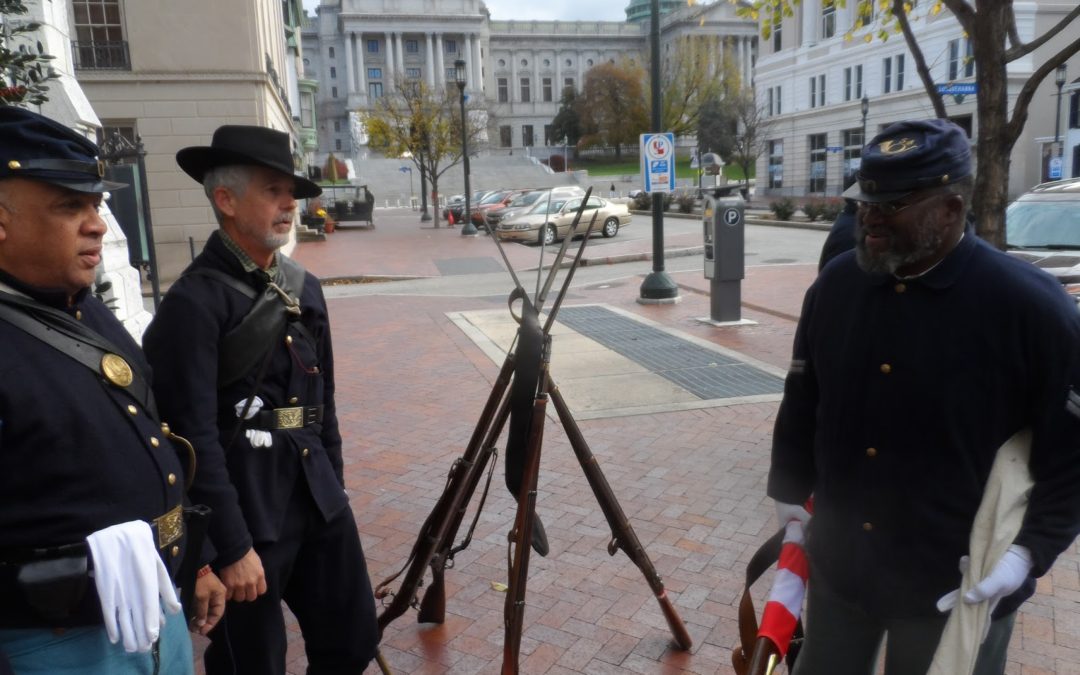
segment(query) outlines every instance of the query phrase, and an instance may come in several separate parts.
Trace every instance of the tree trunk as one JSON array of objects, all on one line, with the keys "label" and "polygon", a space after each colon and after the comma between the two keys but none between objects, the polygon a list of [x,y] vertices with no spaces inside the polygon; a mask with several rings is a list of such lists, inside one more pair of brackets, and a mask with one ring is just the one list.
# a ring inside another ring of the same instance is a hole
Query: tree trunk
[{"label": "tree trunk", "polygon": [[438,204],[438,178],[433,172],[430,176],[432,195],[432,206],[434,227],[439,229],[441,214]]},{"label": "tree trunk", "polygon": [[982,3],[976,17],[978,39],[974,41],[974,58],[977,65],[977,120],[976,149],[977,169],[972,207],[978,234],[989,243],[1000,249],[1005,248],[1004,215],[1007,205],[1010,157],[1016,138],[1009,135],[1008,123],[1007,76],[1006,65],[999,52],[1006,39],[1007,14],[1004,10],[1005,3],[994,11],[988,8],[988,3]]}]

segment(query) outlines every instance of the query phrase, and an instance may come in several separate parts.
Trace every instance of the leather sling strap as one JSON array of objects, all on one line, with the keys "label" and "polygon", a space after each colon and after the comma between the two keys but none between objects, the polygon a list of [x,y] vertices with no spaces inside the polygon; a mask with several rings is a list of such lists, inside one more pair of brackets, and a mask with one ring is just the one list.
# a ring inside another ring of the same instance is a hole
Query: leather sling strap
[{"label": "leather sling strap", "polygon": [[[0,319],[21,330],[88,368],[98,375],[102,376],[102,358],[107,354],[124,355],[122,351],[101,335],[91,330],[65,313],[37,302],[31,299],[5,292],[0,292]],[[137,364],[124,359],[132,370],[132,381],[124,387],[109,379],[111,385],[124,389],[157,419],[156,403],[146,377]]]},{"label": "leather sling strap", "polygon": [[[745,583],[738,611],[738,622],[740,645],[736,646],[734,660],[738,675],[746,675],[746,671],[739,671],[738,666],[742,662],[744,668],[748,668],[754,651],[759,626],[750,591],[753,584],[771,567],[778,561],[782,549],[785,530],[782,528],[773,535],[755,552],[746,568]],[[803,632],[801,618],[796,623],[793,640],[786,658],[789,671],[793,668],[798,651],[798,640],[802,638]]]}]

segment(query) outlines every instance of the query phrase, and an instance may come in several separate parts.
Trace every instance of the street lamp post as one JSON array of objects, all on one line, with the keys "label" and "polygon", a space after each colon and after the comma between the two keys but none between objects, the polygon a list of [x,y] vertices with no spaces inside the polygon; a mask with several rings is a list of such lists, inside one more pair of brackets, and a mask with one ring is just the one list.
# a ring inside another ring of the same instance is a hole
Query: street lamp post
[{"label": "street lamp post", "polygon": [[464,178],[464,192],[465,202],[463,214],[464,222],[461,231],[462,236],[478,236],[478,231],[471,221],[471,214],[470,201],[471,197],[469,160],[467,144],[467,123],[465,105],[466,63],[462,58],[454,61],[455,69],[455,78],[459,91],[461,115],[461,136]]},{"label": "street lamp post", "polygon": [[1057,152],[1056,156],[1060,158],[1063,154],[1063,149],[1059,143],[1060,133],[1061,99],[1063,87],[1066,81],[1066,64],[1063,63],[1056,68],[1055,81],[1057,88],[1057,102],[1055,114],[1055,132],[1054,141]]},{"label": "street lamp post", "polygon": [[861,100],[862,131],[862,145],[865,146],[868,140],[866,136],[866,122],[870,103],[867,95],[865,93]]}]

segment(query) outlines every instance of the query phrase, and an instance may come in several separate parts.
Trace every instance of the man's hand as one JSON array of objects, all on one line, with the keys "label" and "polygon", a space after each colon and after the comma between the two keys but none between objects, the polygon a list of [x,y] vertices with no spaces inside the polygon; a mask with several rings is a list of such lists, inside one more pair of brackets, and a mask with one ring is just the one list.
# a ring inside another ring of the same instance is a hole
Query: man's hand
[{"label": "man's hand", "polygon": [[777,514],[778,522],[781,528],[785,527],[790,521],[797,521],[804,527],[810,522],[811,515],[804,506],[792,504],[776,501],[775,505]]},{"label": "man's hand", "polygon": [[251,548],[241,559],[221,569],[220,574],[220,579],[226,587],[226,599],[239,602],[252,601],[266,592],[267,588],[264,571],[259,555]]},{"label": "man's hand", "polygon": [[[988,575],[962,595],[964,604],[975,604],[988,601],[988,610],[991,615],[1000,600],[1014,592],[1024,583],[1033,566],[1033,561],[1030,551],[1025,547],[1014,544],[1010,546]],[[937,602],[937,608],[942,614],[955,608],[960,592],[960,588],[943,595]],[[959,565],[961,573],[966,575],[970,565],[968,556],[962,556]],[[985,640],[989,627],[988,621],[981,639]]]},{"label": "man's hand", "polygon": [[213,629],[224,614],[227,588],[212,571],[207,571],[205,575],[196,577],[194,597],[195,603],[195,615],[191,623],[191,629],[201,635],[205,636]]}]

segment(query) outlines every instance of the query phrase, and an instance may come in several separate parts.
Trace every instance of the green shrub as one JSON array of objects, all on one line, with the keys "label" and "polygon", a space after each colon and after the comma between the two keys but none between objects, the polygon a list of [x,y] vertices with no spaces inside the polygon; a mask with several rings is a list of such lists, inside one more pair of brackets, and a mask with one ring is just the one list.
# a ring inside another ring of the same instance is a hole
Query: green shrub
[{"label": "green shrub", "polygon": [[649,211],[651,210],[651,193],[642,192],[633,197],[632,207],[634,210]]},{"label": "green shrub", "polygon": [[675,199],[679,213],[687,214],[692,213],[696,202],[695,196],[693,194],[684,192],[679,194]]},{"label": "green shrub", "polygon": [[824,204],[823,200],[817,199],[812,199],[803,203],[801,207],[802,211],[810,221],[816,221],[822,216],[823,212]]},{"label": "green shrub", "polygon": [[823,201],[822,212],[821,217],[826,221],[831,223],[836,220],[836,219],[844,208],[844,200],[841,198],[831,198]]},{"label": "green shrub", "polygon": [[795,211],[795,206],[790,198],[784,198],[770,203],[770,208],[777,220],[785,221],[790,220]]}]

